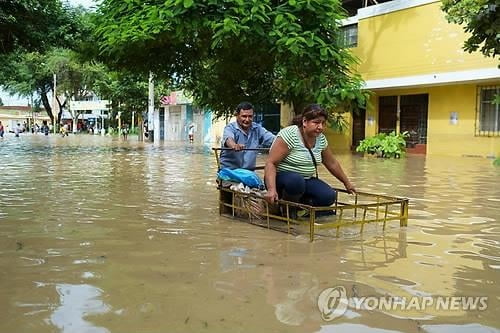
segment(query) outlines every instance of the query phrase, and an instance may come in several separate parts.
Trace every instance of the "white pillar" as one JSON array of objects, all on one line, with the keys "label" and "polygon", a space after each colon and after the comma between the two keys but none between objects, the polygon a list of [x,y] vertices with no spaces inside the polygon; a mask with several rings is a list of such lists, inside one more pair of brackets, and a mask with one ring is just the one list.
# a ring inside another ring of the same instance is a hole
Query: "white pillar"
[{"label": "white pillar", "polygon": [[186,105],[181,105],[181,117],[180,130],[179,137],[176,139],[178,140],[183,141],[187,138],[185,137],[186,131],[186,127],[187,113],[187,109]]},{"label": "white pillar", "polygon": [[171,106],[167,106],[166,108],[165,123],[166,127],[165,128],[165,140],[167,141],[171,141],[172,139],[172,131],[171,112]]},{"label": "white pillar", "polygon": [[55,73],[53,75],[53,104],[52,108],[53,116],[53,133],[56,134],[56,127],[57,115],[56,106],[57,102],[56,95],[56,91],[57,77]]},{"label": "white pillar", "polygon": [[148,96],[148,129],[149,131],[153,130],[155,132],[155,136],[156,138],[156,133],[159,128],[155,128],[153,119],[154,113],[154,86],[153,75],[151,71],[149,74]]},{"label": "white pillar", "polygon": [[101,135],[103,136],[105,135],[104,120],[104,115],[102,110],[101,112],[101,118],[102,122],[101,129]]},{"label": "white pillar", "polygon": [[167,141],[168,139],[168,135],[167,126],[169,118],[169,110],[168,112],[169,106],[165,106],[164,109],[164,141]]},{"label": "white pillar", "polygon": [[153,114],[153,122],[154,136],[153,140],[155,144],[159,144],[160,140],[160,110],[156,109]]}]

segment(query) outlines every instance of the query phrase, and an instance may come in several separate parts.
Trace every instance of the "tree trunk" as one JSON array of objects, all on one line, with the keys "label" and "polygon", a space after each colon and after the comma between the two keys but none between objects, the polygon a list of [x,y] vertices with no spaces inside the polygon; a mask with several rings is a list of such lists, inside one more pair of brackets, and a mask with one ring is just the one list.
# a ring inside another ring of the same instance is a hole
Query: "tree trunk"
[{"label": "tree trunk", "polygon": [[63,102],[65,103],[61,103],[58,97],[56,95],[56,99],[59,107],[59,110],[56,121],[56,124],[58,124],[57,119],[60,122],[62,119],[62,115],[63,109],[64,109],[66,105],[67,99]]},{"label": "tree trunk", "polygon": [[297,99],[292,102],[293,112],[296,116],[301,114],[306,105],[307,104],[302,101],[304,100],[301,100]]},{"label": "tree trunk", "polygon": [[142,115],[140,111],[138,111],[137,114],[137,119],[138,123],[137,125],[138,137],[138,141],[144,141],[143,124],[143,120]]},{"label": "tree trunk", "polygon": [[48,99],[47,95],[45,91],[41,91],[40,94],[42,103],[52,123],[53,121],[54,123],[54,117],[53,115],[51,106]]}]

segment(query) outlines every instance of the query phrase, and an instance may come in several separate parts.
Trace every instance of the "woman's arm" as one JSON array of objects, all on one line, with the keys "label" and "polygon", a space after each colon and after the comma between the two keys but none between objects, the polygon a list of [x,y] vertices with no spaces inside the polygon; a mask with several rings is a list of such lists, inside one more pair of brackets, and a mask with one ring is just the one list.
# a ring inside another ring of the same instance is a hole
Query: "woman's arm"
[{"label": "woman's arm", "polygon": [[264,171],[264,175],[265,183],[267,188],[267,192],[264,199],[270,203],[274,203],[278,198],[276,186],[276,174],[277,166],[281,160],[282,160],[288,155],[289,151],[288,147],[284,140],[280,137],[277,137],[271,147],[265,166]]},{"label": "woman's arm", "polygon": [[339,162],[335,158],[330,150],[327,148],[322,151],[322,162],[331,174],[337,178],[337,179],[343,183],[347,191],[352,194],[352,193],[356,192],[355,188],[352,184],[347,176],[344,172]]}]

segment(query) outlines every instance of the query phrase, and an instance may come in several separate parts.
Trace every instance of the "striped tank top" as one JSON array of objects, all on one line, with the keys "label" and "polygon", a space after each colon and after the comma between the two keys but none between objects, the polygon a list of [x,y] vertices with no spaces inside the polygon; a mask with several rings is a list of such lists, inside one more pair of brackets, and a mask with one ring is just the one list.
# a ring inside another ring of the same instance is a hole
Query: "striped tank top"
[{"label": "striped tank top", "polygon": [[[282,129],[277,135],[277,137],[281,137],[287,145],[290,153],[278,164],[277,171],[291,171],[296,172],[307,178],[315,177],[316,170],[311,156],[304,144],[298,126],[294,125]],[[322,133],[316,138],[316,142],[313,148],[311,149],[318,165],[322,162],[321,152],[328,147],[328,142],[324,134]]]}]

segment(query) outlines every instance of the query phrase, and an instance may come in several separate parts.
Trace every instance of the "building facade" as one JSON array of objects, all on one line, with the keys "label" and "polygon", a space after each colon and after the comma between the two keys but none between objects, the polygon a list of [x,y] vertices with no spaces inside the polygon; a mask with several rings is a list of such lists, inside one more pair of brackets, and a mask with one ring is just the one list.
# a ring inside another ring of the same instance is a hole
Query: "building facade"
[{"label": "building facade", "polygon": [[[216,119],[213,113],[207,110],[202,110],[194,107],[190,98],[186,96],[180,91],[176,91],[160,99],[160,107],[153,114],[153,141],[157,142],[164,141],[188,141],[189,131],[192,126],[194,134],[193,143],[211,146],[219,146],[222,138],[224,127],[230,122],[235,120],[234,117],[223,119]],[[279,132],[280,126],[280,104],[267,104],[265,105],[254,105],[255,111],[254,122],[259,123],[267,129],[275,133]]]},{"label": "building facade", "polygon": [[[409,152],[458,156],[474,156],[491,157],[500,156],[500,107],[492,103],[493,97],[500,92],[500,81],[499,58],[486,58],[478,52],[466,53],[462,47],[467,36],[460,25],[448,23],[439,0],[394,0],[356,9],[356,15],[344,20],[345,39],[361,62],[357,69],[365,81],[367,89],[373,92],[368,108],[350,119],[352,126],[346,138],[335,137],[345,149],[354,148],[361,139],[382,132],[409,132],[408,144]],[[347,0],[347,4],[355,2]]]},{"label": "building facade", "polygon": [[43,123],[45,121],[50,124],[50,118],[47,114],[44,109],[38,111],[29,106],[0,106],[0,120],[5,128],[5,132],[14,132],[14,128],[19,124],[23,130],[29,129],[36,125],[40,127]]}]

